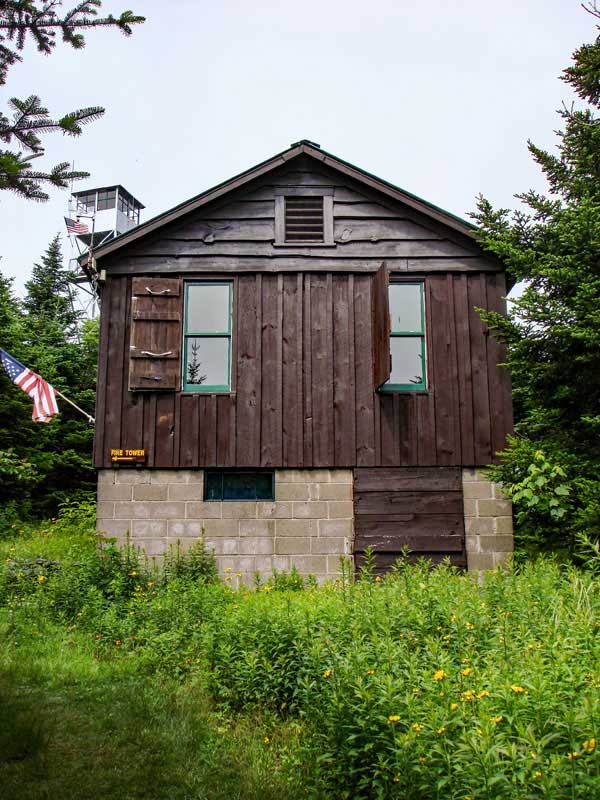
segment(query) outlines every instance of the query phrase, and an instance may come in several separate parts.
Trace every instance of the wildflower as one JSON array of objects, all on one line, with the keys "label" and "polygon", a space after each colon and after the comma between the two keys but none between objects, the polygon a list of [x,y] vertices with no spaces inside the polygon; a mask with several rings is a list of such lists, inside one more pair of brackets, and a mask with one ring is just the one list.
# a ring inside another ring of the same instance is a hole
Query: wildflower
[{"label": "wildflower", "polygon": [[398,715],[390,715],[388,718],[388,724],[394,723],[399,721],[400,720],[400,716]]},{"label": "wildflower", "polygon": [[394,784],[395,783],[399,783],[400,782],[400,778],[397,776],[396,775],[393,779]]},{"label": "wildflower", "polygon": [[190,664],[192,663],[192,659],[188,657],[188,658],[185,659],[185,663],[189,665]]},{"label": "wildflower", "polygon": [[242,573],[241,572],[237,572],[235,573],[236,577],[241,577],[242,575]]},{"label": "wildflower", "polygon": [[151,581],[147,583],[148,588],[152,588],[150,587],[154,586],[154,583],[155,582]]},{"label": "wildflower", "polygon": [[589,754],[593,753],[596,747],[596,739],[592,738],[582,743],[584,744],[582,746],[585,753]]},{"label": "wildflower", "polygon": [[482,691],[478,693],[477,697],[480,699],[485,698],[483,697],[488,697],[490,696],[490,692],[487,690],[482,690]]},{"label": "wildflower", "polygon": [[129,575],[133,577],[137,576],[137,571],[134,570],[130,572]]},{"label": "wildflower", "polygon": [[567,758],[571,761],[575,760],[580,757],[578,752],[572,752],[567,754]]},{"label": "wildflower", "polygon": [[467,621],[466,626],[466,628],[469,630],[473,630],[475,626],[473,626],[475,625]]},{"label": "wildflower", "polygon": [[375,578],[375,582],[381,582],[381,576],[377,575]]},{"label": "wildflower", "polygon": [[441,727],[437,729],[436,733],[439,735],[441,735],[445,733],[445,727]]},{"label": "wildflower", "polygon": [[232,569],[231,567],[227,567],[223,570],[227,573],[229,573],[233,570]]},{"label": "wildflower", "polygon": [[323,674],[324,679],[325,678],[329,678],[331,676],[332,672],[332,670],[330,669],[326,669]]},{"label": "wildflower", "polygon": [[461,671],[461,675],[465,677],[467,677],[471,674],[472,670],[470,667],[467,667]]},{"label": "wildflower", "polygon": [[440,669],[434,673],[433,679],[436,681],[440,681],[446,678],[447,677],[447,673],[443,670]]},{"label": "wildflower", "polygon": [[535,645],[531,643],[527,645],[529,651],[535,649]]},{"label": "wildflower", "polygon": [[494,723],[497,724],[498,724],[503,721],[504,717],[501,715],[499,715],[492,718],[491,718]]},{"label": "wildflower", "polygon": [[441,632],[443,630],[442,626],[438,625],[436,629],[436,631]]},{"label": "wildflower", "polygon": [[532,778],[535,780],[540,779],[542,774],[541,771],[538,770],[533,774]]},{"label": "wildflower", "polygon": [[452,703],[450,707],[451,710],[456,710],[459,706],[459,704],[457,703]]},{"label": "wildflower", "polygon": [[412,729],[416,732],[417,736],[423,729],[423,725],[422,725],[418,723],[415,723],[412,725]]},{"label": "wildflower", "polygon": [[233,604],[233,609],[239,609],[239,604]]},{"label": "wildflower", "polygon": [[537,757],[537,753],[532,751],[531,753],[530,751],[530,756],[534,761]]},{"label": "wildflower", "polygon": [[442,639],[445,641],[449,641],[451,639],[451,635],[449,634],[447,634],[442,637]]},{"label": "wildflower", "polygon": [[463,702],[472,701],[474,698],[475,694],[474,690],[467,690],[463,692],[462,691],[460,697]]},{"label": "wildflower", "polygon": [[371,668],[372,669],[368,669],[366,672],[367,675],[374,675],[375,673],[375,669]]},{"label": "wildflower", "polygon": [[121,640],[117,639],[115,642],[116,647],[121,645]]},{"label": "wildflower", "polygon": [[427,762],[427,758],[425,757],[419,757],[419,762],[423,764]]},{"label": "wildflower", "polygon": [[519,694],[524,693],[524,689],[521,687],[517,685],[511,685],[511,689],[514,693]]},{"label": "wildflower", "polygon": [[263,741],[265,745],[266,745],[270,744],[270,738],[268,736],[264,736]]},{"label": "wildflower", "polygon": [[37,579],[39,583],[43,583],[46,579],[44,575],[39,575],[38,574]]},{"label": "wildflower", "polygon": [[445,694],[447,694],[443,691],[442,690],[439,694],[440,697],[445,697]]}]

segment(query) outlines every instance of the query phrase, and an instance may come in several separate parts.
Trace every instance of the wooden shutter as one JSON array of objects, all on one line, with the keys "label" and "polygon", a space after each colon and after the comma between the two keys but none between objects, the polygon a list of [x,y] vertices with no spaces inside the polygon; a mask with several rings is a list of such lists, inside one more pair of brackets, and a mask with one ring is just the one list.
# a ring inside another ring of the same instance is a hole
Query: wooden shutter
[{"label": "wooden shutter", "polygon": [[391,370],[390,365],[390,327],[389,304],[389,277],[385,261],[375,274],[372,286],[372,315],[373,337],[373,364],[374,388],[377,389],[389,379]]},{"label": "wooden shutter", "polygon": [[133,278],[132,285],[131,324],[129,386],[130,391],[148,390],[157,391],[180,389],[181,384],[180,370],[182,339],[181,316],[182,299],[181,294],[181,283],[180,279],[154,278]]}]

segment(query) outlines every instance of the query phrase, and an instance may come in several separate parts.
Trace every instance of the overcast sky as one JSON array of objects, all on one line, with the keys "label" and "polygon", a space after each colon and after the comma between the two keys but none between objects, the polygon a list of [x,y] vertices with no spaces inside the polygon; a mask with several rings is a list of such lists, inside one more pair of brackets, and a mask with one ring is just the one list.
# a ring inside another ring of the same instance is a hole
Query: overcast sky
[{"label": "overcast sky", "polygon": [[[92,173],[77,189],[121,183],[145,205],[142,222],[286,148],[303,137],[320,143],[323,148],[464,218],[474,208],[476,195],[483,192],[495,205],[514,206],[514,192],[545,186],[525,146],[528,137],[540,146],[553,147],[560,122],[555,109],[573,97],[559,76],[575,48],[596,38],[595,20],[574,0],[428,0],[305,0],[301,3],[236,0],[202,3],[193,0],[106,0],[102,11],[116,14],[128,6],[148,19],[129,39],[114,30],[91,31],[83,52],[59,45],[49,58],[28,47],[23,63],[12,68],[0,95],[3,111],[7,97],[38,94],[54,116],[89,105],[105,105],[107,114],[76,139],[55,135],[46,137],[46,166],[65,160]],[[57,231],[63,235],[65,257],[72,255],[62,220],[67,211],[68,191],[52,190],[50,203],[38,204],[3,194],[0,198],[0,267],[20,292],[33,266]]]}]

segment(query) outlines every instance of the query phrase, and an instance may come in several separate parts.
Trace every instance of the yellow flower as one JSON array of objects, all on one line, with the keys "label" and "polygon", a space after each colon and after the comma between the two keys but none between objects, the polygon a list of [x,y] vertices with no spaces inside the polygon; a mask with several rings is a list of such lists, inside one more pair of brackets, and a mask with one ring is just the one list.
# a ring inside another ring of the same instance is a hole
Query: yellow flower
[{"label": "yellow flower", "polygon": [[511,687],[510,687],[513,692],[519,694],[524,693],[524,689],[521,687],[517,685],[511,685]]},{"label": "yellow flower", "polygon": [[134,570],[129,573],[131,577],[133,577],[137,575],[137,571]]},{"label": "yellow flower", "polygon": [[242,575],[242,573],[241,572],[237,572],[235,573],[236,577],[241,577]]},{"label": "yellow flower", "polygon": [[466,626],[468,630],[473,630],[475,626],[473,626],[475,625],[467,621]]},{"label": "yellow flower", "polygon": [[450,707],[451,710],[456,710],[459,706],[459,704],[457,703],[452,703]]},{"label": "yellow flower", "polygon": [[43,583],[46,579],[44,575],[39,575],[38,574],[37,579],[39,583]]},{"label": "yellow flower", "polygon": [[366,672],[367,675],[371,675],[375,674],[375,669],[371,668],[372,669],[368,669]]},{"label": "yellow flower", "polygon": [[376,583],[377,582],[381,582],[381,576],[377,575],[375,578]]},{"label": "yellow flower", "polygon": [[440,697],[445,697],[445,694],[447,694],[443,691],[442,690],[439,694]]},{"label": "yellow flower", "polygon": [[449,634],[447,634],[442,637],[442,639],[445,641],[449,641],[451,639],[451,635]]},{"label": "yellow flower", "polygon": [[492,718],[492,721],[496,724],[498,724],[503,721],[504,717],[502,715],[498,715],[498,716]]},{"label": "yellow flower", "polygon": [[323,674],[324,679],[325,678],[329,678],[331,676],[332,672],[332,670],[330,669],[326,669]]},{"label": "yellow flower", "polygon": [[568,759],[571,761],[576,759],[579,758],[579,753],[577,752],[572,752],[567,754]]},{"label": "yellow flower", "polygon": [[596,738],[592,738],[584,742],[582,746],[584,751],[585,752],[589,754],[593,753],[596,747]]},{"label": "yellow flower", "polygon": [[483,697],[488,697],[490,696],[490,692],[487,690],[483,690],[476,696],[480,699],[485,698]]},{"label": "yellow flower", "polygon": [[471,673],[472,671],[470,667],[467,667],[461,671],[461,675],[465,677],[468,677]]},{"label": "yellow flower", "polygon": [[425,757],[419,757],[419,762],[422,763],[422,764],[427,762],[427,758]]},{"label": "yellow flower", "polygon": [[415,723],[412,725],[413,731],[414,729],[417,734],[418,735],[423,729],[423,725],[422,725],[418,723]]},{"label": "yellow flower", "polygon": [[394,784],[395,783],[399,783],[400,782],[400,778],[397,776],[396,775],[393,779]]},{"label": "yellow flower", "polygon": [[440,669],[434,673],[433,679],[436,681],[440,681],[446,678],[447,677],[447,673],[443,670]]},{"label": "yellow flower", "polygon": [[532,776],[534,780],[541,778],[542,772],[538,770]]},{"label": "yellow flower", "polygon": [[471,701],[474,699],[475,694],[474,690],[467,690],[463,692],[460,695],[462,702]]},{"label": "yellow flower", "polygon": [[264,736],[263,742],[265,743],[263,744],[269,744],[270,742],[270,738],[268,736]]},{"label": "yellow flower", "polygon": [[394,723],[399,721],[400,720],[400,716],[398,715],[390,715],[388,718],[388,724]]},{"label": "yellow flower", "polygon": [[444,734],[445,730],[445,728],[444,727],[440,727],[436,732],[439,736],[440,735]]},{"label": "yellow flower", "polygon": [[232,570],[232,568],[230,567],[226,567],[224,571],[227,573],[231,572]]}]

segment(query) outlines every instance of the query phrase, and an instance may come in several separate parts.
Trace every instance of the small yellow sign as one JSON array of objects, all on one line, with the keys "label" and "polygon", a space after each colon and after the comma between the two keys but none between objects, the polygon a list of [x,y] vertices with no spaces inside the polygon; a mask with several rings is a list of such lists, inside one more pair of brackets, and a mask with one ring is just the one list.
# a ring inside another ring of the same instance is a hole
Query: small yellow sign
[{"label": "small yellow sign", "polygon": [[146,454],[145,449],[111,449],[111,461],[115,463],[144,463],[146,460]]}]

